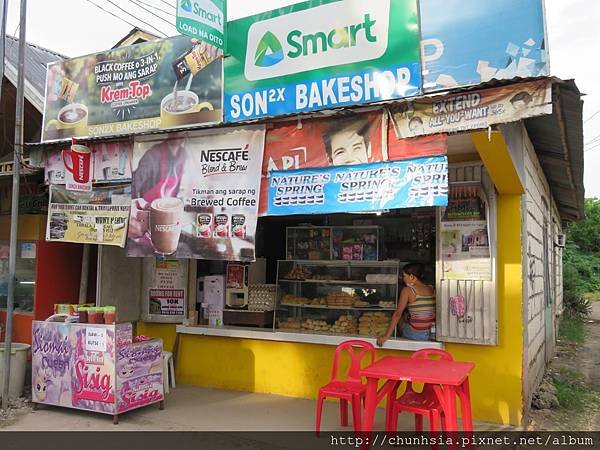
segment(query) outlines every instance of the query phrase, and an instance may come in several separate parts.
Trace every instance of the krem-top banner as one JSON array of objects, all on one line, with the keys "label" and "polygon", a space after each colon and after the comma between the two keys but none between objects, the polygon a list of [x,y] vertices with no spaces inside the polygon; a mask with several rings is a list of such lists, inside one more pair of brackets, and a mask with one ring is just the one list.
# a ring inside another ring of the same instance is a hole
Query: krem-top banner
[{"label": "krem-top banner", "polygon": [[220,122],[222,118],[222,52],[215,46],[183,36],[158,40],[58,62],[48,65],[42,136],[42,142],[79,137],[92,137],[138,133],[153,130],[160,130]]},{"label": "krem-top banner", "polygon": [[376,102],[419,94],[421,85],[418,13],[417,0],[379,0],[367,2],[363,0],[312,0],[269,12],[233,21],[228,24],[228,52],[232,56],[225,59],[225,120],[230,122]]},{"label": "krem-top banner", "polygon": [[329,168],[271,172],[269,187],[269,196],[268,215],[317,214],[376,211],[380,210],[432,206],[446,206],[448,193],[448,165],[446,156],[348,166],[338,166]]}]

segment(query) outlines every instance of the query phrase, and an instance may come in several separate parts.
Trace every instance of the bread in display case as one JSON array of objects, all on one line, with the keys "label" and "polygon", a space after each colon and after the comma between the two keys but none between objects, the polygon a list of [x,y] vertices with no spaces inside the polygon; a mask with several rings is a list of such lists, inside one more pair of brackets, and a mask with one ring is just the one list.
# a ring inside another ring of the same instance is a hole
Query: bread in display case
[{"label": "bread in display case", "polygon": [[338,260],[361,261],[378,261],[383,259],[383,228],[378,226],[334,226],[330,227],[316,226],[307,226],[303,227],[287,227],[286,232],[286,259],[291,260]]},{"label": "bread in display case", "polygon": [[371,337],[383,335],[386,331],[397,305],[400,261],[345,261],[279,260],[277,273],[278,301],[275,313],[275,327],[280,331]]}]

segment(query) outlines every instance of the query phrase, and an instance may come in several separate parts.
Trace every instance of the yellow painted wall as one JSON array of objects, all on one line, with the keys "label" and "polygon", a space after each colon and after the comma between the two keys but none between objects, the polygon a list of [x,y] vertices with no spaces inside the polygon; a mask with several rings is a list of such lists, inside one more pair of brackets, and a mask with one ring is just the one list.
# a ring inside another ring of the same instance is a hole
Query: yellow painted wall
[{"label": "yellow painted wall", "polygon": [[[225,389],[258,392],[305,398],[315,398],[318,388],[329,380],[334,347],[323,345],[287,343],[232,338],[180,335],[176,370],[178,383]],[[476,362],[476,368],[471,377],[471,394],[475,420],[507,424],[520,425],[522,420],[522,369],[523,353],[521,248],[521,197],[517,195],[500,195],[498,201],[498,309],[499,343],[496,347],[458,344],[448,344],[447,349],[456,359]],[[172,349],[175,339],[175,326],[138,323],[138,333],[160,337],[164,339],[166,349]],[[409,356],[405,352],[379,350],[378,357],[390,354]]]},{"label": "yellow painted wall", "polygon": [[[46,217],[45,215],[20,215],[18,218],[18,240],[24,240],[22,241],[30,240],[32,241],[45,239]],[[8,240],[10,237],[10,215],[2,215],[0,218],[0,240]]]}]

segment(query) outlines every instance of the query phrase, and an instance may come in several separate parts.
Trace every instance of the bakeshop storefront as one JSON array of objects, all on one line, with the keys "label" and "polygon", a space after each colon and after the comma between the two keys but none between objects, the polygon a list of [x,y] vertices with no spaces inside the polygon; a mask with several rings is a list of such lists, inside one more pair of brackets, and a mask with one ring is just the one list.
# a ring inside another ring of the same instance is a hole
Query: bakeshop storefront
[{"label": "bakeshop storefront", "polygon": [[[526,186],[544,186],[547,180],[525,125],[531,116],[552,119],[540,114],[551,105],[551,91],[568,92],[569,85],[543,80],[532,84],[518,83],[502,88],[505,102],[524,91],[541,93],[519,114],[517,121],[482,130],[478,121],[473,130],[445,129],[452,134],[410,135],[406,105],[319,118],[267,123],[265,141],[253,263],[189,260],[196,292],[188,294],[188,314],[184,324],[172,325],[138,322],[138,333],[163,337],[166,347],[175,349],[178,382],[208,387],[312,398],[328,378],[335,345],[353,336],[374,342],[386,331],[403,285],[399,276],[406,263],[419,263],[425,267],[424,281],[435,287],[435,323],[428,342],[403,337],[397,328],[377,353],[381,355],[409,352],[426,347],[444,348],[458,359],[476,362],[472,383],[475,419],[503,423],[519,423],[525,400],[532,390],[534,373],[522,373],[523,359],[530,356],[524,346],[526,321],[517,314],[538,288],[536,278],[523,268],[537,266],[522,254],[523,247],[544,261],[559,261],[560,249],[548,245],[547,252],[534,246],[533,191],[527,193]],[[411,102],[412,117],[422,117],[442,102],[464,102],[464,93]],[[552,202],[547,214],[548,243],[560,232],[560,208]],[[560,308],[561,267],[552,265],[549,290],[556,293],[554,308]],[[469,95],[499,95],[496,87],[471,91]]]}]

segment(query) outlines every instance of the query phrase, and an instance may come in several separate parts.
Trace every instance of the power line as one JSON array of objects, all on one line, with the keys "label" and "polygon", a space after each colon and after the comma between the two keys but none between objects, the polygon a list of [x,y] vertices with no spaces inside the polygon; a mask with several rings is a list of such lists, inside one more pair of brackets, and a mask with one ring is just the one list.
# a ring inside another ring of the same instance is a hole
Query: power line
[{"label": "power line", "polygon": [[133,0],[129,0],[129,2],[134,4],[134,5],[152,15],[161,20],[169,25],[169,26],[174,27],[174,24],[170,21],[169,21],[162,17],[145,7]]},{"label": "power line", "polygon": [[89,3],[93,5],[104,12],[112,16],[125,23],[134,28],[138,28],[138,27],[130,22],[123,18],[118,16],[112,12],[105,9],[91,0],[85,0]]},{"label": "power line", "polygon": [[589,141],[584,144],[587,145],[594,143],[596,141],[600,140],[600,134],[596,136]]},{"label": "power line", "polygon": [[588,148],[584,150],[584,153],[586,153],[590,151],[596,150],[600,148],[600,142],[598,142]]},{"label": "power line", "polygon": [[163,32],[156,27],[145,21],[137,17],[130,13],[120,6],[115,3],[111,0],[106,0],[106,1],[114,6],[121,11],[148,26],[152,28],[164,36],[167,34]]},{"label": "power line", "polygon": [[158,0],[161,2],[174,9],[176,9],[176,6],[171,3],[164,0]]},{"label": "power line", "polygon": [[156,5],[147,1],[143,0],[133,0],[134,2],[142,4],[147,6],[150,8],[154,8],[159,11],[173,17],[177,17],[176,16],[173,12],[162,9]]},{"label": "power line", "polygon": [[583,124],[587,123],[589,121],[594,117],[600,113],[600,109],[599,109],[584,121]]}]

